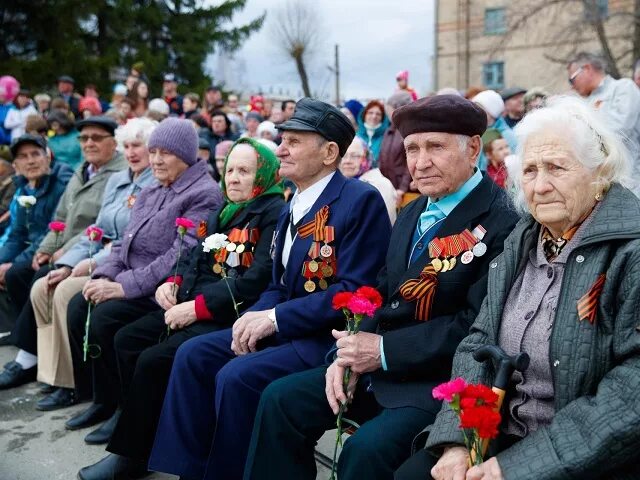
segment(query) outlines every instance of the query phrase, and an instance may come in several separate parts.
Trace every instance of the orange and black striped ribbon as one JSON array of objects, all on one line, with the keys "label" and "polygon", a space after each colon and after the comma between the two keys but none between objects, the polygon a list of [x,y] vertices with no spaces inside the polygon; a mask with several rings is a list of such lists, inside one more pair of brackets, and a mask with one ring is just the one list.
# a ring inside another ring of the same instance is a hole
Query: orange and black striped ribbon
[{"label": "orange and black striped ribbon", "polygon": [[410,279],[403,283],[399,290],[402,297],[407,301],[412,301],[417,300],[415,315],[416,320],[425,321],[429,320],[434,296],[437,284],[437,273],[432,265],[428,264],[422,271],[419,278],[415,279]]},{"label": "orange and black striped ribbon", "polygon": [[305,238],[312,234],[314,237],[314,241],[324,241],[325,227],[329,217],[329,209],[328,205],[324,205],[315,215],[313,220],[298,228],[298,233],[301,238]]},{"label": "orange and black striped ribbon", "polygon": [[595,282],[586,294],[579,299],[577,305],[579,320],[581,321],[587,319],[589,323],[594,324],[596,318],[598,301],[603,289],[606,278],[606,274],[600,274]]},{"label": "orange and black striped ribbon", "polygon": [[203,220],[201,220],[198,227],[197,232],[197,236],[198,238],[202,238],[206,237],[207,233],[207,222]]}]

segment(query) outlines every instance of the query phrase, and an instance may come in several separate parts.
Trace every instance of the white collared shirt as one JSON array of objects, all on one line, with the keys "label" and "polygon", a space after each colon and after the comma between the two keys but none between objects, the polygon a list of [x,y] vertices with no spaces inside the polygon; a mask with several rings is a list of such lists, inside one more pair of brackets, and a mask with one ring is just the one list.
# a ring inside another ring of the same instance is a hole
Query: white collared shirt
[{"label": "white collared shirt", "polygon": [[[303,191],[296,191],[291,201],[289,210],[290,212],[290,221],[293,220],[294,226],[307,214],[320,196],[335,174],[335,170],[321,179]],[[291,233],[290,222],[286,231],[282,254],[282,265],[286,268],[289,258],[291,248],[295,238]]]}]

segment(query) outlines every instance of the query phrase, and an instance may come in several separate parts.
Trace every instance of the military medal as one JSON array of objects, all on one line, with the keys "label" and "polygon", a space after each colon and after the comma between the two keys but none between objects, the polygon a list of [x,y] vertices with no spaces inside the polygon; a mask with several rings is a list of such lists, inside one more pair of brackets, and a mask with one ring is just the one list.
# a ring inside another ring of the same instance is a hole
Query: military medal
[{"label": "military medal", "polygon": [[243,253],[245,250],[245,245],[241,243],[236,247],[235,251],[239,254]]},{"label": "military medal", "polygon": [[333,276],[334,272],[334,270],[331,266],[327,264],[328,265],[323,265],[321,269],[322,274],[325,278]]},{"label": "military medal", "polygon": [[461,262],[466,265],[467,264],[471,263],[472,260],[473,262],[474,256],[473,251],[469,250],[468,251],[464,252],[461,257]]},{"label": "military medal", "polygon": [[222,268],[220,264],[219,263],[215,263],[213,266],[213,272],[217,274],[221,274],[222,270]]},{"label": "military medal", "polygon": [[315,291],[316,287],[315,283],[311,280],[309,280],[304,283],[304,289],[309,293],[311,293]]},{"label": "military medal", "polygon": [[236,244],[232,242],[231,242],[225,247],[228,252],[234,252],[236,249]]},{"label": "military medal", "polygon": [[438,258],[433,258],[431,262],[431,264],[436,272],[440,272],[442,270],[443,266],[443,262]]},{"label": "military medal", "polygon": [[445,259],[443,260],[442,261],[442,268],[440,272],[443,273],[447,272],[450,268],[450,265],[449,260]]},{"label": "military medal", "polygon": [[308,263],[308,268],[311,272],[315,273],[317,272],[319,268],[319,264],[314,260],[313,260]]},{"label": "military medal", "polygon": [[449,271],[453,270],[457,263],[456,257],[451,257],[449,260]]},{"label": "military medal", "polygon": [[134,205],[136,200],[136,195],[132,194],[128,196],[126,204],[127,208],[133,208]]},{"label": "military medal", "polygon": [[480,257],[484,255],[487,251],[487,245],[484,243],[482,241],[486,233],[486,229],[480,225],[479,225],[471,232],[477,240],[477,242],[474,246],[472,250],[474,256]]},{"label": "military medal", "polygon": [[328,288],[328,284],[327,281],[323,278],[321,279],[320,279],[318,283],[320,287],[322,290],[326,290]]},{"label": "military medal", "polygon": [[227,265],[231,268],[234,268],[240,265],[239,254],[236,252],[230,252],[228,256],[226,261]]},{"label": "military medal", "polygon": [[331,257],[333,250],[331,246],[325,244],[325,245],[321,247],[320,252],[320,253],[322,257],[327,258]]}]

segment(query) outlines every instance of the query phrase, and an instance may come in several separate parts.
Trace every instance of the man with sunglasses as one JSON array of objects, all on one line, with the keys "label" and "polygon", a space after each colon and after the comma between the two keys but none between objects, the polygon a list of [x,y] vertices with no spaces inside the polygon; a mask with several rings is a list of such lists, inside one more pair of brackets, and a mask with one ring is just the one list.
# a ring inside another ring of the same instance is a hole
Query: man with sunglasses
[{"label": "man with sunglasses", "polygon": [[[632,176],[637,182],[640,177],[640,161],[637,156],[640,151],[640,90],[630,78],[613,79],[606,71],[606,61],[601,57],[593,53],[581,52],[571,59],[567,67],[569,83],[574,90],[604,115],[612,129],[620,133],[632,152],[632,157],[636,159],[633,168]],[[639,196],[640,189],[637,185],[633,190]]]},{"label": "man with sunglasses", "polygon": [[[11,388],[35,380],[37,360],[37,331],[34,312],[29,297],[31,286],[34,281],[48,274],[50,259],[54,262],[83,236],[86,228],[94,223],[101,206],[103,194],[107,181],[112,174],[127,167],[126,159],[116,150],[116,142],[114,135],[117,124],[107,116],[93,116],[79,122],[75,125],[80,132],[78,138],[81,145],[84,161],[74,173],[62,195],[52,219],[66,223],[65,230],[59,234],[49,231],[40,242],[32,260],[14,264],[5,274],[5,287],[16,313],[19,312],[10,341],[20,349],[15,362],[8,363],[0,376],[0,389]],[[63,279],[52,275],[49,279],[51,289]],[[7,313],[0,311],[0,316]]]}]

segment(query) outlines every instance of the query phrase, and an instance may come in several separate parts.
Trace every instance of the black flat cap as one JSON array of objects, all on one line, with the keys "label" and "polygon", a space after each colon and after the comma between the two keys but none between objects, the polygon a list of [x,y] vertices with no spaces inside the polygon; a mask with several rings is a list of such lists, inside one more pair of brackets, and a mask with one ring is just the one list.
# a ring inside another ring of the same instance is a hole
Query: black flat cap
[{"label": "black flat cap", "polygon": [[210,150],[210,143],[204,138],[199,136],[198,139],[198,148],[201,149],[205,149]]},{"label": "black flat cap", "polygon": [[15,157],[20,146],[24,144],[31,144],[36,146],[46,151],[47,143],[43,136],[38,135],[24,134],[13,141],[10,147],[11,152],[14,158]]},{"label": "black flat cap", "polygon": [[109,117],[104,115],[99,116],[92,116],[82,120],[78,121],[75,125],[78,130],[83,130],[81,129],[87,126],[93,126],[101,128],[107,131],[112,135],[114,135],[115,131],[118,127],[118,125],[113,119]]},{"label": "black flat cap", "polygon": [[70,76],[66,75],[62,75],[58,77],[57,81],[60,82],[64,82],[68,83],[75,84],[75,83],[74,79]]},{"label": "black flat cap", "polygon": [[276,126],[280,130],[285,131],[289,130],[313,132],[317,133],[326,139],[337,143],[341,157],[345,154],[355,135],[355,131],[352,125],[345,115],[339,111],[336,107],[321,101],[306,97],[297,102],[293,116],[288,120]]},{"label": "black flat cap", "polygon": [[403,137],[414,133],[431,132],[440,132],[465,135],[469,136],[482,135],[487,128],[487,117],[481,107],[462,97],[455,95],[438,95],[430,97],[422,98],[394,111],[392,121]]},{"label": "black flat cap", "polygon": [[502,90],[501,95],[501,96],[504,101],[505,101],[517,95],[526,93],[527,91],[526,89],[519,87],[512,87]]}]

